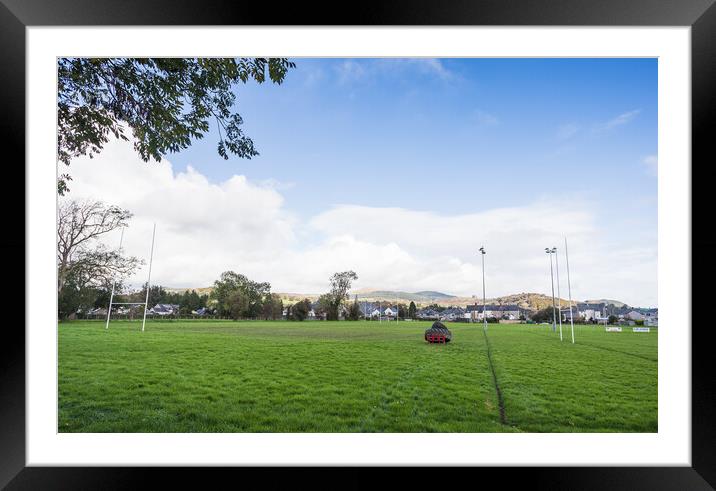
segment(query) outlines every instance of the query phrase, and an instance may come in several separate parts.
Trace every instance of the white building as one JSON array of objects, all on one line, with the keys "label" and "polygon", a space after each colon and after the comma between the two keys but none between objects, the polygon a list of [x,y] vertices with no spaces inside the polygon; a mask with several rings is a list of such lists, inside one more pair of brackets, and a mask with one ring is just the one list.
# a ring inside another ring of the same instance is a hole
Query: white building
[{"label": "white building", "polygon": [[[484,314],[488,319],[493,318],[511,320],[519,320],[521,313],[521,311],[518,305],[488,305],[490,304],[484,306]],[[483,321],[483,305],[468,305],[463,316],[468,319],[475,321]]]},{"label": "white building", "polygon": [[384,315],[387,317],[393,317],[398,313],[389,307],[388,307],[384,309]]},{"label": "white building", "polygon": [[609,318],[607,317],[605,311],[606,305],[603,303],[594,304],[586,303],[578,303],[577,306],[578,315],[575,315],[575,317],[583,317],[586,321],[593,320],[601,320]]}]

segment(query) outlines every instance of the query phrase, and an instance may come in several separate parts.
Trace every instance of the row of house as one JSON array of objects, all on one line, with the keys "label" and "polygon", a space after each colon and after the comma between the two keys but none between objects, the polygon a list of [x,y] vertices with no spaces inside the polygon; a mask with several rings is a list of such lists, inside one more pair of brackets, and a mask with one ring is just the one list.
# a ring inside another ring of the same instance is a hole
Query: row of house
[{"label": "row of house", "polygon": [[[509,321],[528,320],[533,312],[514,304],[501,305],[493,304],[484,305],[468,305],[464,307],[452,307],[441,310],[430,308],[423,308],[416,311],[416,318],[422,320],[481,322],[484,317]],[[613,304],[595,303],[579,303],[570,309],[563,307],[561,311],[563,320],[567,322],[572,314],[577,319],[587,321],[606,322],[610,315],[616,315],[620,322],[633,323],[637,321],[643,321],[645,325],[658,326],[658,309],[637,309],[624,306],[617,308]],[[396,305],[385,306],[380,303],[368,302],[359,303],[361,317],[367,319],[385,319],[392,320],[399,314]],[[318,304],[314,301],[308,314],[308,319],[319,319]],[[347,306],[343,306],[343,310],[340,314],[342,319],[347,313]],[[288,313],[284,309],[284,316]]]},{"label": "row of house", "polygon": [[[526,309],[514,304],[500,305],[489,304],[484,306],[480,305],[468,305],[464,308],[460,307],[453,307],[439,311],[431,308],[418,309],[417,318],[425,320],[458,321],[481,322],[484,317],[512,321],[529,319],[533,311]],[[577,303],[570,311],[569,307],[562,307],[561,313],[563,321],[568,321],[572,315],[575,320],[606,322],[611,315],[616,316],[619,322],[634,324],[638,321],[643,321],[646,326],[658,326],[658,308],[635,308],[624,306],[618,308],[611,304],[597,303]]]},{"label": "row of house", "polygon": [[398,314],[398,307],[395,305],[389,306],[385,306],[381,303],[361,302],[359,304],[361,317],[368,319],[383,318],[394,319]]},{"label": "row of house", "polygon": [[[360,313],[360,317],[366,319],[378,319],[380,318],[395,319],[398,314],[398,310],[397,306],[385,306],[380,303],[364,302],[359,302]],[[312,320],[324,318],[320,313],[318,302],[312,302],[311,307],[307,315],[308,319]],[[343,304],[338,317],[343,318],[347,317],[349,305]],[[283,317],[286,318],[288,314],[288,309],[284,308],[283,313]]]},{"label": "row of house", "polygon": [[427,308],[418,310],[416,315],[418,319],[430,320],[434,319],[448,321],[482,321],[484,317],[506,320],[517,320],[526,318],[528,311],[516,305],[477,305],[468,305],[465,308],[461,307],[453,307],[442,310]]},{"label": "row of house", "polygon": [[[157,315],[161,316],[174,315],[178,315],[180,306],[175,304],[157,304],[146,312],[149,315]],[[122,305],[113,306],[112,312],[121,315],[128,315],[133,311],[135,312],[141,309],[143,312],[143,304],[140,304],[130,307]],[[88,309],[85,314],[89,316],[107,316],[108,309],[103,307],[99,308]],[[78,312],[79,315],[82,312]]]},{"label": "row of house", "polygon": [[[430,308],[417,309],[416,318],[423,320],[459,321],[468,322],[481,322],[484,317],[510,321],[524,320],[530,317],[531,311],[513,304],[503,305],[489,304],[484,306],[480,305],[468,305],[464,307],[452,307],[441,310]],[[619,322],[631,324],[642,322],[648,326],[658,326],[658,308],[634,308],[626,306],[618,307],[601,303],[579,303],[571,308],[562,306],[561,313],[562,321],[569,321],[571,316],[576,320],[606,322],[611,315],[616,316]],[[359,304],[361,317],[367,319],[395,319],[398,314],[397,306],[384,306],[380,303],[363,302]],[[152,316],[165,316],[178,315],[180,306],[175,304],[157,304],[146,312]],[[317,302],[313,302],[308,313],[308,320],[321,319]],[[97,308],[86,311],[87,316],[102,317],[107,315],[107,308]],[[118,305],[113,311],[121,315],[130,314],[132,308]],[[212,313],[206,307],[191,311],[193,315],[203,316]],[[347,306],[343,306],[340,317],[344,318],[347,313]],[[287,317],[287,308],[282,314]],[[142,306],[135,306],[135,311]]]},{"label": "row of house", "polygon": [[615,316],[619,322],[631,323],[632,324],[638,321],[642,321],[647,326],[658,326],[658,308],[635,308],[627,306],[616,307],[612,304],[598,303],[579,303],[570,310],[569,307],[561,309],[561,315],[564,320],[569,320],[571,315],[576,319],[580,318],[586,321],[607,322],[610,316]]}]

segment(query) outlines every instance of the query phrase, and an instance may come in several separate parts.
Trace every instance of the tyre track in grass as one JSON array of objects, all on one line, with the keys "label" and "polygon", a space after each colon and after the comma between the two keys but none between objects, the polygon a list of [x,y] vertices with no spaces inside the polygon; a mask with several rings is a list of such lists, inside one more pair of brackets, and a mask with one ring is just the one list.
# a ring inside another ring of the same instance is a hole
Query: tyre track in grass
[{"label": "tyre track in grass", "polygon": [[[364,432],[366,426],[380,414],[388,414],[390,403],[396,399],[396,394],[415,394],[415,389],[414,380],[423,378],[426,371],[429,375],[431,369],[434,369],[435,363],[435,357],[428,355],[423,361],[423,363],[415,363],[409,359],[407,362],[407,367],[401,370],[401,375],[397,377],[397,381],[384,388],[381,393],[377,398],[377,402],[372,408],[369,414],[363,417],[360,422],[358,432]],[[447,348],[447,344],[440,347]],[[405,390],[412,387],[411,391]]]},{"label": "tyre track in grass", "polygon": [[[421,378],[426,371],[432,366],[425,363],[409,364],[407,368],[401,370],[401,376],[397,377],[397,381],[384,388],[368,414],[363,416],[356,431],[359,432],[366,432],[366,425],[377,416],[382,413],[387,413],[390,404],[395,398],[396,393],[402,393],[405,388],[414,386],[413,381],[417,378]],[[489,340],[484,332],[488,357],[488,363],[493,379],[493,384],[496,389],[501,425],[508,425],[505,415],[504,404],[501,391],[497,381],[496,373],[492,364]]]},{"label": "tyre track in grass", "polygon": [[500,417],[500,421],[502,425],[508,425],[505,413],[505,409],[503,396],[498,382],[496,373],[493,361],[492,354],[491,345],[485,329],[483,329],[487,352],[488,362],[493,379],[493,383],[497,394],[499,411]]},{"label": "tyre track in grass", "polygon": [[404,388],[412,386],[413,381],[424,372],[427,367],[423,364],[414,364],[410,360],[406,360],[406,368],[400,369],[400,375],[395,379],[398,380],[383,388],[380,394],[377,398],[376,404],[372,406],[370,412],[362,417],[358,427],[357,432],[366,432],[366,426],[380,414],[386,414],[389,408],[390,402],[395,399],[395,394],[401,394]]}]

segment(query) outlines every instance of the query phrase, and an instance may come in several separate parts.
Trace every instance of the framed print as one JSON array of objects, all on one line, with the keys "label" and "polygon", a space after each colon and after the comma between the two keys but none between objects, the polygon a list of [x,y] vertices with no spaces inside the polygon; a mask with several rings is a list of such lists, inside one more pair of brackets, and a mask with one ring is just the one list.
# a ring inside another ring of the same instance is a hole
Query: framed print
[{"label": "framed print", "polygon": [[[1,483],[11,488],[136,486],[148,474],[188,478],[174,467],[333,466],[476,467],[508,482],[518,476],[547,488],[709,489],[716,484],[713,373],[709,353],[706,287],[692,280],[709,277],[713,247],[705,171],[714,101],[716,9],[712,1],[605,3],[578,1],[363,5],[348,19],[307,8],[282,10],[217,2],[153,2],[136,9],[114,2],[2,2],[4,130],[6,145],[25,160],[25,235],[7,233],[6,257],[25,256],[25,331],[7,329],[2,346],[3,413]],[[7,193],[8,210],[20,199]]]}]

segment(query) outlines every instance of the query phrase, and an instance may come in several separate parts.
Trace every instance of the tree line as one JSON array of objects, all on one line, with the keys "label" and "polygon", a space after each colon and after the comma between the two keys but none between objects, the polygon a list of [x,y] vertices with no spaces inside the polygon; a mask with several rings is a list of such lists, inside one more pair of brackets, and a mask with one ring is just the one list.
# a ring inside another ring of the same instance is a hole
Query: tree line
[{"label": "tree line", "polygon": [[[132,214],[127,210],[97,201],[64,200],[60,201],[58,217],[57,270],[58,318],[66,319],[93,309],[107,307],[114,289],[116,303],[144,303],[146,298],[149,308],[159,304],[179,305],[179,315],[188,315],[201,308],[207,309],[208,313],[230,318],[279,319],[283,317],[284,304],[279,295],[272,292],[270,283],[254,281],[239,273],[227,270],[214,282],[211,294],[198,295],[197,291],[171,292],[159,285],[150,286],[147,298],[147,283],[140,290],[128,291],[125,283],[144,262],[136,257],[125,255],[122,249],[109,249],[99,240],[102,236],[127,226]],[[358,278],[353,270],[333,274],[329,280],[330,290],[318,299],[318,312],[330,320],[338,320],[352,282]],[[306,299],[288,307],[288,318],[292,320],[305,320],[312,309],[311,300]],[[358,317],[354,311],[350,318]]]}]

